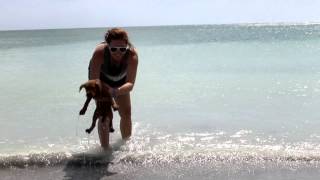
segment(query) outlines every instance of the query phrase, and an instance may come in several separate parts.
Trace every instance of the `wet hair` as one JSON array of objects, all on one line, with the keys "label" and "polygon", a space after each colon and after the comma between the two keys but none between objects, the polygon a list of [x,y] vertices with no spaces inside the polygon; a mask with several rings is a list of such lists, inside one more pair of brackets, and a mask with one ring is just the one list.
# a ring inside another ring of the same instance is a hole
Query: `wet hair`
[{"label": "wet hair", "polygon": [[105,40],[108,44],[113,40],[125,40],[127,44],[131,44],[128,37],[128,34],[124,29],[120,28],[111,28],[113,29],[109,29],[105,34]]}]

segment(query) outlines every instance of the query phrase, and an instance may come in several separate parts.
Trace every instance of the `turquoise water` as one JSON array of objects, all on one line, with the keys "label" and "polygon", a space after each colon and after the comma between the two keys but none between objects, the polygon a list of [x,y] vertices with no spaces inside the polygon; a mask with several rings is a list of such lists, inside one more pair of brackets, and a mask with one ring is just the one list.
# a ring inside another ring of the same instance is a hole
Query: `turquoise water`
[{"label": "turquoise water", "polygon": [[[261,165],[267,160],[275,160],[280,167],[284,168],[293,163],[296,168],[310,160],[317,166],[320,156],[320,110],[320,25],[214,25],[210,26],[174,26],[127,28],[132,42],[139,51],[139,65],[137,79],[132,95],[133,117],[133,138],[120,146],[119,115],[115,116],[116,133],[111,135],[111,144],[114,149],[112,161],[118,166],[130,168],[134,165],[141,167],[167,164],[171,166],[190,165],[209,165],[214,166],[218,163],[237,161],[243,164],[250,163]],[[12,31],[0,31],[0,82],[1,86],[0,101],[0,165],[6,167],[17,162],[25,166],[31,163],[25,158],[35,157],[36,164],[47,162],[57,164],[77,153],[96,151],[99,146],[97,132],[87,137],[84,130],[89,127],[94,106],[90,104],[90,110],[85,116],[78,118],[78,113],[85,100],[84,94],[78,92],[79,85],[87,80],[87,67],[94,48],[103,39],[105,28],[91,29]]]}]

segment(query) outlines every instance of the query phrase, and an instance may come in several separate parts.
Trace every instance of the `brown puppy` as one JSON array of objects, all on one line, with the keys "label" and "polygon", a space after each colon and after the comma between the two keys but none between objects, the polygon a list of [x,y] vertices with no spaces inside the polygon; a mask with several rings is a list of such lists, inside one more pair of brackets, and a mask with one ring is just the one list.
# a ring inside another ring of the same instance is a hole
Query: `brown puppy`
[{"label": "brown puppy", "polygon": [[118,110],[118,106],[110,94],[108,90],[104,84],[99,80],[90,80],[80,86],[79,91],[80,92],[82,88],[85,88],[87,98],[83,107],[80,111],[79,113],[80,115],[84,115],[90,102],[92,98],[96,100],[96,108],[93,117],[91,127],[87,129],[86,130],[87,133],[91,133],[91,132],[94,128],[96,124],[97,119],[102,116],[102,122],[104,122],[105,118],[109,118],[110,119],[109,130],[110,132],[114,132],[112,121],[113,117],[113,115],[111,107],[112,107],[114,111]]}]

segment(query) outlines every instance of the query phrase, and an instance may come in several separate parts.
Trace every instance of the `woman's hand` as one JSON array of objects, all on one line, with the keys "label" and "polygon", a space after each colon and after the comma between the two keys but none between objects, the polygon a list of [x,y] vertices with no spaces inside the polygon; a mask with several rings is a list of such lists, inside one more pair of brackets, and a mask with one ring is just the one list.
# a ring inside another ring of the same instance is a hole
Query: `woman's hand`
[{"label": "woman's hand", "polygon": [[110,95],[114,98],[116,98],[118,94],[118,88],[110,88],[109,91]]},{"label": "woman's hand", "polygon": [[114,98],[116,97],[118,92],[118,88],[113,88],[109,86],[109,85],[105,83],[100,80],[99,80],[102,86],[103,90],[104,90],[108,91],[110,95]]}]

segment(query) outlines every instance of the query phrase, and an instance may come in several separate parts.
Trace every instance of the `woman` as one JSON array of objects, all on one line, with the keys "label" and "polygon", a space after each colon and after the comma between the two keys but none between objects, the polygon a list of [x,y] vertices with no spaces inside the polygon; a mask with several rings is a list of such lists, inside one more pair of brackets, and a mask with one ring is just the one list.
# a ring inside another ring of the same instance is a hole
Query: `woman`
[{"label": "woman", "polygon": [[[119,106],[120,124],[120,130],[123,139],[128,139],[131,135],[132,131],[131,112],[130,91],[133,89],[136,77],[138,62],[137,52],[130,42],[126,31],[120,28],[111,28],[105,35],[105,41],[96,47],[89,65],[89,79],[99,79],[109,86],[109,91],[115,99]],[[100,117],[98,124],[98,131],[101,145],[104,149],[109,147],[109,120],[105,120],[102,124],[102,120]]]}]

